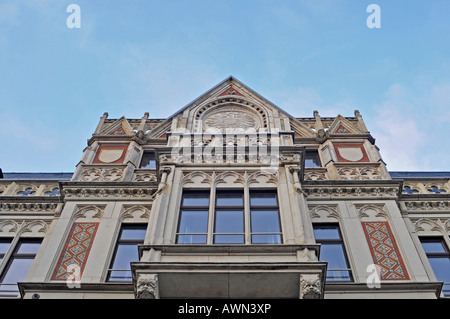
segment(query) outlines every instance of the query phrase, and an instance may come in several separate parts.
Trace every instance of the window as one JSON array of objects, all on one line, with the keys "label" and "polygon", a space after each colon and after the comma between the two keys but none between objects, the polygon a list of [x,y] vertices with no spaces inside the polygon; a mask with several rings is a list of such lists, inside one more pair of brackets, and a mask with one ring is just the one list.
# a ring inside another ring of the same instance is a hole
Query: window
[{"label": "window", "polygon": [[141,160],[140,167],[140,168],[147,169],[156,169],[156,163],[155,156],[154,152],[144,151],[144,153]]},{"label": "window", "polygon": [[207,240],[210,193],[209,191],[186,191],[183,193],[180,211],[180,216],[177,234],[177,243],[182,244],[206,244]]},{"label": "window", "polygon": [[308,168],[321,167],[321,163],[318,152],[317,150],[307,150],[305,153],[305,167]]},{"label": "window", "polygon": [[217,244],[242,244],[245,242],[244,219],[244,198],[243,191],[237,191],[217,190],[216,194],[214,243]]},{"label": "window", "polygon": [[277,194],[276,191],[251,191],[250,194],[251,234],[252,243],[257,244],[281,244],[281,231],[279,218]]},{"label": "window", "polygon": [[447,246],[443,237],[423,237],[419,239],[426,254],[437,279],[438,280],[444,282],[443,290],[443,294],[450,297],[450,252]]},{"label": "window", "polygon": [[[17,296],[19,292],[17,283],[24,281],[34,260],[41,243],[42,239],[19,239],[19,240],[5,266],[0,277],[0,296],[4,297],[7,296]],[[6,246],[7,242],[2,240],[0,244],[1,254],[5,255],[8,248]]]},{"label": "window", "polygon": [[123,224],[120,231],[113,258],[110,269],[109,269],[107,281],[132,281],[132,276],[130,266],[130,262],[135,261],[139,261],[138,250],[137,246],[144,243],[147,226],[147,224]]},{"label": "window", "polygon": [[0,239],[0,266],[1,264],[1,263],[10,246],[12,239],[10,238],[4,238]]},{"label": "window", "polygon": [[321,244],[320,255],[320,261],[324,261],[328,262],[326,281],[352,281],[351,270],[347,258],[344,245],[339,227],[337,224],[315,224],[313,226],[315,238],[317,243]]},{"label": "window", "polygon": [[[282,241],[277,194],[276,190],[250,190],[248,197],[242,189],[218,189],[214,192],[203,190],[185,190],[182,197],[176,243],[181,244],[243,244],[247,243],[258,244],[280,244]],[[214,207],[209,208],[212,201]]]}]

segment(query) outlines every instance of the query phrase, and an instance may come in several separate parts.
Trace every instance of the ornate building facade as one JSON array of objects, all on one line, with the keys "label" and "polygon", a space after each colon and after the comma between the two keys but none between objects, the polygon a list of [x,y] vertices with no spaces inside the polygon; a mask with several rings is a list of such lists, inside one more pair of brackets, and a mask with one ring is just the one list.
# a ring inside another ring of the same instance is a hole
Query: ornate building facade
[{"label": "ornate building facade", "polygon": [[328,298],[443,298],[450,293],[450,173],[441,172],[389,172],[358,110],[353,117],[322,117],[315,110],[312,117],[302,118],[291,116],[233,77],[229,77],[167,119],[152,119],[147,112],[141,119],[109,119],[107,112],[102,116],[73,174],[3,173],[0,180],[0,298]]}]

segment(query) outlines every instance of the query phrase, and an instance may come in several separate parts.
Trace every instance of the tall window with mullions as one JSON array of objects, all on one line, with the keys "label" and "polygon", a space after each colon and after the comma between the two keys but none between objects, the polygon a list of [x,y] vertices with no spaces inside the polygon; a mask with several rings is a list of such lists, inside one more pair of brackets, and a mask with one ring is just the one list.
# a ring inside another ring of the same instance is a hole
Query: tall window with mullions
[{"label": "tall window with mullions", "polygon": [[[6,264],[0,276],[0,297],[17,296],[19,293],[17,283],[25,280],[37,253],[42,241],[42,238],[20,238],[8,260],[4,260]],[[2,259],[6,257],[6,253],[8,242],[3,239],[0,243],[0,255]]]},{"label": "tall window with mullions", "polygon": [[254,244],[278,244],[282,243],[280,222],[279,217],[279,208],[276,190],[250,190],[250,207],[251,241]]},{"label": "tall window with mullions", "polygon": [[353,281],[352,276],[348,261],[346,252],[340,229],[338,224],[325,223],[323,224],[314,224],[313,227],[316,243],[321,244],[320,253],[320,261],[324,261],[328,262],[326,281],[346,281],[344,282]]},{"label": "tall window with mullions", "polygon": [[205,190],[185,190],[182,197],[177,235],[177,244],[206,244],[208,231],[208,221],[210,197],[210,192]]},{"label": "tall window with mullions", "polygon": [[108,274],[107,281],[111,282],[122,281],[132,281],[132,276],[130,263],[134,261],[139,261],[138,250],[138,245],[144,243],[147,226],[147,224],[128,224],[124,223],[121,228]]},{"label": "tall window with mullions", "polygon": [[244,213],[244,195],[243,190],[217,190],[216,193],[215,216],[214,239],[214,244],[242,244],[245,242]]},{"label": "tall window with mullions", "polygon": [[443,237],[420,237],[421,244],[427,256],[433,270],[438,281],[442,281],[444,283],[443,286],[442,291],[445,296],[450,296],[450,251]]}]

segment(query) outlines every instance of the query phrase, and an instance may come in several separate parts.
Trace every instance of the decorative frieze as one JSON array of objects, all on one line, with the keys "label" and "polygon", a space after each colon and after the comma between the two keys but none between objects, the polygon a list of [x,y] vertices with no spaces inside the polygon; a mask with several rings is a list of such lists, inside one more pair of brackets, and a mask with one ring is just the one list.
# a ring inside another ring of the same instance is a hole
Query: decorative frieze
[{"label": "decorative frieze", "polygon": [[0,211],[19,212],[55,212],[58,206],[58,203],[28,203],[14,202],[10,202],[8,203],[0,203]]},{"label": "decorative frieze", "polygon": [[375,198],[379,199],[384,198],[391,198],[389,199],[397,198],[399,188],[397,187],[387,185],[371,186],[367,186],[363,184],[357,185],[350,185],[346,186],[342,185],[331,185],[327,186],[325,185],[321,186],[303,185],[303,190],[309,198],[346,198],[348,197],[353,198],[359,197],[370,198]]},{"label": "decorative frieze", "polygon": [[450,211],[450,201],[444,200],[446,201],[432,200],[420,200],[415,201],[405,201],[404,203],[407,210],[412,211]]},{"label": "decorative frieze", "polygon": [[150,186],[145,186],[131,185],[128,183],[120,183],[116,182],[113,186],[108,183],[103,183],[96,185],[92,185],[88,183],[76,183],[71,183],[63,184],[63,190],[62,190],[65,200],[87,200],[91,199],[114,200],[150,199],[152,199],[156,191],[156,184],[154,187]]}]

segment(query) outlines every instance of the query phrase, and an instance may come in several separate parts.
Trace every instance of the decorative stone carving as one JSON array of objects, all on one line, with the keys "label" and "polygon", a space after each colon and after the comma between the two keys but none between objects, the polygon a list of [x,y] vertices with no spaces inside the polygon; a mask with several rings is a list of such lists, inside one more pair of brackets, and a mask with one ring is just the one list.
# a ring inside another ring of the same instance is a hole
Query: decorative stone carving
[{"label": "decorative stone carving", "polygon": [[307,195],[311,198],[328,198],[359,197],[364,197],[391,198],[397,198],[398,188],[390,186],[381,186],[375,187],[367,186],[369,187],[359,186],[315,186],[303,185],[303,189]]},{"label": "decorative stone carving", "polygon": [[72,187],[66,186],[64,190],[65,199],[75,199],[79,200],[84,199],[88,200],[94,198],[109,199],[132,200],[136,198],[142,198],[153,199],[156,189],[151,187],[132,187],[128,186],[114,187],[106,187],[104,186],[100,187],[70,186]]},{"label": "decorative stone carving", "polygon": [[313,180],[311,181],[318,180],[325,180],[329,179],[327,177],[326,169],[306,169],[304,175],[304,180]]},{"label": "decorative stone carving", "polygon": [[136,298],[139,299],[160,299],[159,290],[158,274],[140,274],[138,277],[136,285],[137,285],[136,294]]},{"label": "decorative stone carving", "polygon": [[157,181],[157,177],[155,173],[147,172],[135,172],[134,182],[135,181],[152,181],[156,182]]},{"label": "decorative stone carving", "polygon": [[300,299],[321,299],[322,297],[322,293],[320,275],[318,274],[301,274],[300,277]]},{"label": "decorative stone carving", "polygon": [[381,173],[377,167],[345,167],[343,168],[339,168],[338,171],[339,179],[342,180],[381,180],[382,178]]},{"label": "decorative stone carving", "polygon": [[450,202],[448,201],[406,201],[405,204],[407,210],[416,211],[446,211],[450,210]]},{"label": "decorative stone carving", "polygon": [[118,181],[122,179],[124,172],[124,168],[120,168],[114,167],[115,168],[101,167],[88,167],[82,169],[79,179],[81,181]]},{"label": "decorative stone carving", "polygon": [[247,113],[242,113],[244,112],[232,109],[230,110],[225,110],[212,114],[205,119],[203,123],[205,129],[213,128],[218,130],[224,132],[228,129],[234,130],[237,129],[242,129],[244,130],[257,127],[257,121],[255,117]]}]

